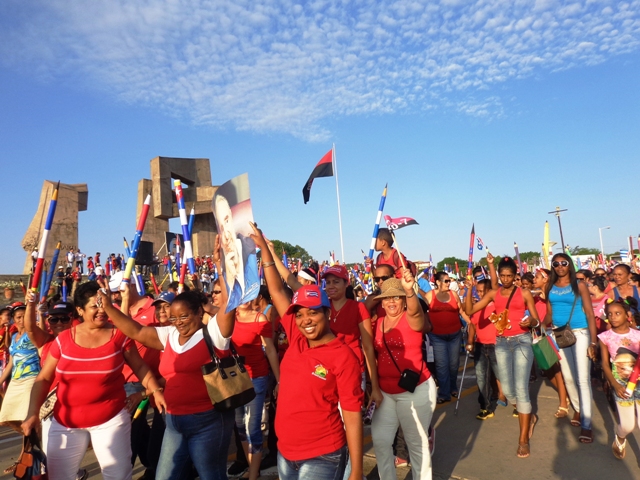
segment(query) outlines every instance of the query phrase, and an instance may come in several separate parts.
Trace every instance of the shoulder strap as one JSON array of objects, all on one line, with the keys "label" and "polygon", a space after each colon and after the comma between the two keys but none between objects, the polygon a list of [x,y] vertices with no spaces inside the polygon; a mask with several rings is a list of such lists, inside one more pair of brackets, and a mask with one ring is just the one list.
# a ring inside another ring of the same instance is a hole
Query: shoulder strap
[{"label": "shoulder strap", "polygon": [[508,299],[505,309],[508,309],[518,287],[516,286],[515,285]]},{"label": "shoulder strap", "polygon": [[[210,354],[212,361],[219,362],[220,360],[215,351],[211,337],[208,331],[208,326],[206,325],[202,328],[204,340]],[[236,357],[238,356],[237,352],[234,346],[232,341],[230,339],[229,344],[229,348],[233,356]]]},{"label": "shoulder strap", "polygon": [[570,314],[567,324],[567,328],[571,329],[570,325],[570,322],[575,308],[577,301],[578,297],[579,296],[574,293],[574,300]]},{"label": "shoulder strap", "polygon": [[[399,373],[402,374],[402,372],[396,362],[386,342],[385,336],[384,321],[386,317],[386,315],[384,316],[382,320],[382,337],[384,345],[388,352],[391,359]],[[424,358],[422,358],[421,366],[420,375],[421,376],[424,365]]]}]

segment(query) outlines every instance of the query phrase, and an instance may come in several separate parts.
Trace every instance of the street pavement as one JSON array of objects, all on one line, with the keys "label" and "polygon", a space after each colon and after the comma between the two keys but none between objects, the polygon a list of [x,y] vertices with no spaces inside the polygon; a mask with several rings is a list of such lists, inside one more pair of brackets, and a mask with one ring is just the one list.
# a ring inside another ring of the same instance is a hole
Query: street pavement
[{"label": "street pavement", "polygon": [[[498,407],[495,417],[482,421],[475,419],[479,409],[471,361],[465,381],[457,415],[453,415],[456,403],[452,402],[437,406],[434,416],[436,431],[436,445],[433,461],[434,480],[508,480],[513,479],[544,480],[548,479],[579,480],[601,479],[640,480],[640,432],[636,431],[628,438],[627,457],[622,461],[615,459],[611,451],[615,417],[605,398],[599,381],[593,381],[594,399],[593,418],[594,444],[586,445],[578,443],[579,428],[570,426],[569,417],[560,420],[554,417],[558,404],[557,394],[547,381],[539,377],[530,387],[532,401],[539,420],[531,441],[531,456],[525,460],[516,457],[518,438],[518,420],[512,416],[512,407]],[[0,471],[14,461],[21,451],[21,436],[3,427],[0,431]],[[368,480],[378,479],[374,453],[370,439],[368,426],[365,430],[365,474]],[[101,478],[99,466],[91,449],[85,457],[82,466],[88,470],[92,479]],[[398,479],[413,479],[409,468],[397,468]],[[262,479],[277,479],[276,468],[263,472]],[[138,462],[134,468],[134,479],[139,478],[145,470]],[[14,478],[10,475],[1,475],[0,480]]]}]

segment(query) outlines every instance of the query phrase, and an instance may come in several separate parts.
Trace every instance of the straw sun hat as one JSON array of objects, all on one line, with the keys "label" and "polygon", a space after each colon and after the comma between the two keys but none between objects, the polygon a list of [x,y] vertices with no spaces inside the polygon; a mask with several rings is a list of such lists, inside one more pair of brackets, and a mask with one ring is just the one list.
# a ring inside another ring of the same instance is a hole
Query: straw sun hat
[{"label": "straw sun hat", "polygon": [[381,293],[375,299],[381,299],[389,297],[406,297],[407,295],[403,288],[400,280],[396,278],[391,278],[384,281],[381,286]]}]

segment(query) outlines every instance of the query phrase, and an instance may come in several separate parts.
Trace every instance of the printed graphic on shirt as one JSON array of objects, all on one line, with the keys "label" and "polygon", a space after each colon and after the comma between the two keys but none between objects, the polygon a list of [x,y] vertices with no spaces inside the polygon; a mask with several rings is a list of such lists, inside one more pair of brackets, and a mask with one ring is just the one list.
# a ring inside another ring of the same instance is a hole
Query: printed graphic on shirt
[{"label": "printed graphic on shirt", "polygon": [[617,351],[617,355],[612,361],[612,371],[614,378],[624,384],[628,381],[637,360],[637,354],[624,347],[620,347]]},{"label": "printed graphic on shirt", "polygon": [[326,368],[321,364],[315,366],[315,371],[311,374],[323,380],[326,380],[327,372]]}]

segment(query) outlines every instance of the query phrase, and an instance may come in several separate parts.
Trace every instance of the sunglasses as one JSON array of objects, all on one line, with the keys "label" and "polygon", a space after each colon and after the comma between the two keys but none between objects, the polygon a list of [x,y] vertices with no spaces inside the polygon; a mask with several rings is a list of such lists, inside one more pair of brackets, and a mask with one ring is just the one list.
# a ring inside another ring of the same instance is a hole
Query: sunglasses
[{"label": "sunglasses", "polygon": [[569,262],[565,260],[561,261],[556,261],[552,262],[552,266],[555,267],[561,266],[566,267],[569,265]]},{"label": "sunglasses", "polygon": [[70,322],[72,318],[68,317],[59,317],[51,316],[47,319],[50,325],[51,324],[56,324],[59,322],[66,324]]},{"label": "sunglasses", "polygon": [[213,289],[212,294],[219,295],[222,293],[221,290],[214,290]]},{"label": "sunglasses", "polygon": [[391,276],[375,276],[373,277],[375,282],[385,281],[391,278],[394,278]]},{"label": "sunglasses", "polygon": [[451,280],[444,280],[443,283],[448,284],[452,283],[451,282]]}]

